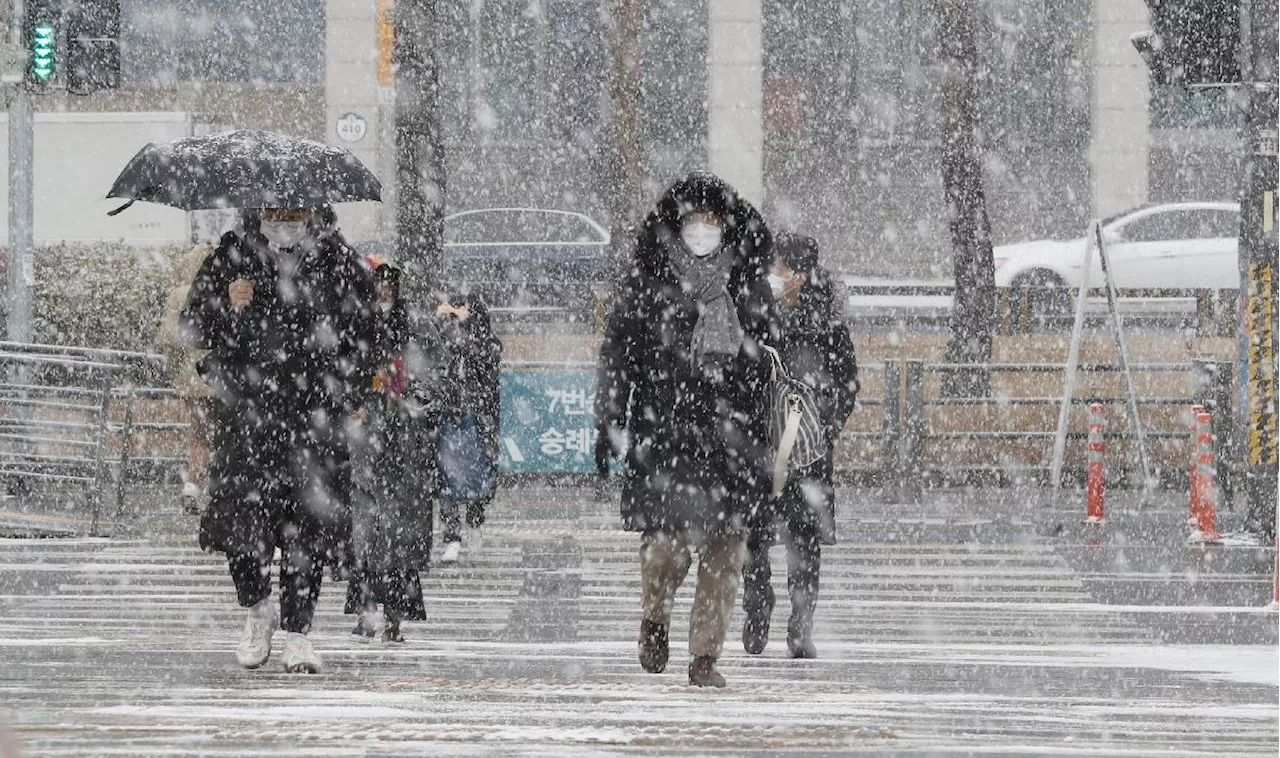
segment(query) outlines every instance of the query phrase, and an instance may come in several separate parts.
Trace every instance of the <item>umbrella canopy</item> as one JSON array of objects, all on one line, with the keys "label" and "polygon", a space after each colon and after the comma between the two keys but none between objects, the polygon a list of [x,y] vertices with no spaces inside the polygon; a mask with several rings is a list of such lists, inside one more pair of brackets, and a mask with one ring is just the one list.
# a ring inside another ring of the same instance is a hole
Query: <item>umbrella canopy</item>
[{"label": "umbrella canopy", "polygon": [[348,150],[308,140],[262,131],[239,130],[181,139],[173,142],[148,144],[124,167],[107,196],[131,201],[113,213],[117,213],[135,201],[155,202],[185,210],[232,208],[315,208],[334,203],[361,201],[380,201],[381,185],[377,178]]}]

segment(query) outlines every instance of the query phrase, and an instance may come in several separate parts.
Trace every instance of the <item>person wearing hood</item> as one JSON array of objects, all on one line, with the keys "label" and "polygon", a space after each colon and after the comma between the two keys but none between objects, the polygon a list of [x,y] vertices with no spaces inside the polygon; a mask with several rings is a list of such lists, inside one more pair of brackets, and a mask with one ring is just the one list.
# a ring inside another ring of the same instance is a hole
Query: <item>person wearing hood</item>
[{"label": "person wearing hood", "polygon": [[641,533],[642,613],[638,646],[640,664],[652,674],[664,671],[669,657],[668,631],[675,594],[692,566],[692,552],[698,553],[698,571],[689,634],[689,683],[698,686],[726,686],[717,667],[737,589],[744,552],[744,528],[752,514],[763,510],[770,495],[772,456],[767,415],[769,360],[758,345],[777,342],[776,316],[766,277],[770,234],[760,214],[721,179],[699,171],[672,185],[640,227],[630,270],[621,278],[606,326],[598,367],[596,465],[600,476],[608,476],[613,459],[625,451],[621,512],[624,528]]},{"label": "person wearing hood", "polygon": [[[190,346],[210,351],[199,363],[200,374],[217,396],[209,502],[201,518],[199,540],[202,549],[226,554],[239,603],[248,613],[235,657],[243,667],[253,669],[266,664],[277,624],[287,633],[282,658],[286,672],[317,672],[321,665],[308,636],[325,566],[346,562],[350,530],[351,482],[345,424],[374,376],[376,347],[382,342],[374,318],[374,280],[357,255],[341,240],[332,208],[245,210],[240,231],[227,233],[196,275],[179,319]],[[271,601],[270,565],[277,549],[281,550],[279,615]]]},{"label": "person wearing hood", "polygon": [[[345,612],[361,615],[352,634],[364,642],[380,635],[384,642],[403,642],[401,620],[424,620],[426,616],[419,575],[429,569],[433,535],[433,513],[441,492],[436,464],[437,430],[459,388],[450,382],[442,348],[443,338],[432,319],[424,320],[410,310],[401,295],[402,269],[372,255],[366,261],[376,280],[379,332],[386,337],[378,350],[378,368],[362,406],[351,418],[353,489],[352,565]],[[378,624],[377,611],[381,603],[383,624]]]},{"label": "person wearing hood", "polygon": [[791,472],[771,510],[759,512],[750,525],[744,569],[743,607],[746,615],[742,634],[745,651],[759,655],[767,645],[775,597],[771,583],[770,546],[774,543],[774,520],[784,525],[788,554],[787,582],[792,607],[787,632],[788,653],[794,658],[814,658],[817,653],[811,637],[818,594],[821,545],[835,543],[833,467],[834,445],[855,405],[859,385],[854,347],[844,316],[843,298],[834,279],[818,262],[819,247],[813,238],[781,231],[773,241],[773,260],[768,278],[773,295],[779,306],[782,329],[781,358],[789,376],[813,388],[820,417],[826,420],[826,455],[806,468]]}]

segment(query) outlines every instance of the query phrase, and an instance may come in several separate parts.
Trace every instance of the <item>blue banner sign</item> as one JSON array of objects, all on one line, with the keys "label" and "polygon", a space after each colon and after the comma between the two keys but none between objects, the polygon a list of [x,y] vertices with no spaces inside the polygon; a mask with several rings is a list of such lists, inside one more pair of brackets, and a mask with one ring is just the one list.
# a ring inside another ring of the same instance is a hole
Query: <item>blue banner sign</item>
[{"label": "blue banner sign", "polygon": [[594,447],[596,436],[594,409],[596,379],[594,370],[541,370],[504,368],[500,375],[501,421],[500,470],[504,473],[594,473]]}]

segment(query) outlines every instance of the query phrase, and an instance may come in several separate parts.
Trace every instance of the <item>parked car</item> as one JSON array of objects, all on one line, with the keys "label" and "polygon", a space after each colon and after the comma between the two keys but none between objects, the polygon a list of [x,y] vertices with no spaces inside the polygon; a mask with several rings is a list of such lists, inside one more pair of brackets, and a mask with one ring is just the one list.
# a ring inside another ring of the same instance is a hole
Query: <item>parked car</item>
[{"label": "parked car", "polygon": [[[582,314],[593,311],[596,289],[607,277],[609,232],[586,215],[567,211],[525,208],[494,208],[462,211],[445,217],[444,226],[443,279],[446,285],[479,293],[494,310],[534,310],[563,307]],[[388,255],[391,251],[387,243],[369,242],[355,245],[362,253]]]},{"label": "parked car", "polygon": [[[1238,289],[1237,247],[1240,219],[1239,204],[1223,202],[1186,202],[1142,207],[1104,219],[1101,226],[1117,288],[1157,289]],[[1079,287],[1083,279],[1082,257],[1091,240],[1084,236],[1073,240],[1042,240],[995,247],[996,281],[997,287]],[[1102,263],[1095,252],[1088,277],[1091,287],[1103,286]]]}]

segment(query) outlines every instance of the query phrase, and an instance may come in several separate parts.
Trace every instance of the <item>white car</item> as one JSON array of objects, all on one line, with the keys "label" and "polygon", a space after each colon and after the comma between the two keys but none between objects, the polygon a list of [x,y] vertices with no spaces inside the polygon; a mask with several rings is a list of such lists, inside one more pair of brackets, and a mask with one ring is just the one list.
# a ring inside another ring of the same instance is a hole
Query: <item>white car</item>
[{"label": "white car", "polygon": [[[1237,253],[1240,216],[1239,204],[1223,202],[1187,202],[1144,207],[1104,219],[1102,227],[1116,288],[1150,289],[1234,289],[1240,287]],[[997,287],[1079,287],[1082,280],[1082,256],[1090,240],[1085,236],[1072,240],[1044,240],[994,247]],[[1101,263],[1095,250],[1090,262],[1089,287],[1103,287]]]}]

